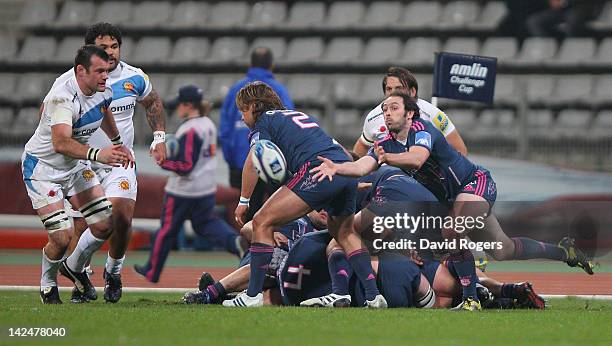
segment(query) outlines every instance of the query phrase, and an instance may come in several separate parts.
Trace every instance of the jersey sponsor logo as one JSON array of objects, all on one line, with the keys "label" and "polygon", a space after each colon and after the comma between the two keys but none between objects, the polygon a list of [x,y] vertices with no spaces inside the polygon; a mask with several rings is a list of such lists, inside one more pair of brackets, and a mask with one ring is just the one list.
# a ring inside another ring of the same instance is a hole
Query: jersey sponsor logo
[{"label": "jersey sponsor logo", "polygon": [[131,103],[126,105],[116,106],[111,107],[111,111],[113,114],[123,112],[135,108],[135,102],[133,102]]},{"label": "jersey sponsor logo", "polygon": [[379,118],[379,117],[383,115],[382,111],[381,113],[377,113],[377,114],[365,120],[368,122],[370,122],[374,120]]},{"label": "jersey sponsor logo", "polygon": [[81,130],[79,130],[73,129],[73,137],[77,137],[86,136],[90,135],[95,132],[98,128],[96,126],[96,128]]},{"label": "jersey sponsor logo", "polygon": [[424,146],[428,148],[431,148],[431,136],[428,132],[422,131],[419,132],[415,134],[415,144]]},{"label": "jersey sponsor logo", "polygon": [[129,190],[130,188],[130,186],[129,181],[125,180],[121,180],[119,183],[119,187],[123,190]]},{"label": "jersey sponsor logo", "polygon": [[488,72],[488,68],[483,66],[478,63],[474,63],[471,65],[453,64],[451,67],[450,74],[452,75],[472,77],[481,78],[486,78]]},{"label": "jersey sponsor logo", "polygon": [[83,178],[88,182],[94,178],[95,174],[92,170],[86,169],[88,170],[84,170],[82,173]]},{"label": "jersey sponsor logo", "polygon": [[442,112],[438,112],[438,113],[433,119],[434,125],[443,133],[448,126],[449,121],[446,115]]}]

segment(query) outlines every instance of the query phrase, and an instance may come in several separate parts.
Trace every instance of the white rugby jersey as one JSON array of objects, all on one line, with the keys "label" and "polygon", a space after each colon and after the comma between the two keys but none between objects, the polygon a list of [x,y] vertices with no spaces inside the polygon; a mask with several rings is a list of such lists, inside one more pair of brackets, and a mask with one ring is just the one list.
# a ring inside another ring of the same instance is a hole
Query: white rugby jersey
[{"label": "white rugby jersey", "polygon": [[[375,142],[384,138],[389,133],[385,124],[381,103],[369,112],[365,119],[363,130],[360,140],[365,144],[369,146],[373,146]],[[430,122],[446,137],[455,130],[455,126],[447,115],[437,107],[422,99],[418,99],[417,104],[420,110],[420,118]]]},{"label": "white rugby jersey", "polygon": [[[113,90],[113,101],[110,106],[115,119],[116,125],[122,138],[124,145],[130,149],[133,149],[134,137],[134,131],[133,118],[136,102],[140,101],[148,95],[152,89],[152,86],[147,75],[140,69],[132,66],[120,61],[116,68],[110,72],[106,84]],[[111,145],[110,140],[101,129],[92,135],[89,142],[90,146],[98,148],[103,148]],[[60,83],[74,75],[74,70],[70,69],[57,79],[54,84]]]},{"label": "white rugby jersey", "polygon": [[25,145],[25,152],[35,157],[42,162],[57,169],[73,169],[79,160],[55,152],[52,144],[51,133],[51,126],[61,123],[51,118],[51,114],[58,109],[63,109],[68,111],[72,114],[71,125],[73,129],[72,138],[83,144],[87,143],[91,136],[100,126],[106,110],[112,102],[113,92],[108,86],[104,92],[97,92],[90,96],[83,95],[85,94],[79,89],[74,72],[70,78],[65,78],[61,81],[58,79],[44,99],[43,104],[43,110],[39,124],[34,134]]},{"label": "white rugby jersey", "polygon": [[215,157],[217,141],[217,130],[213,122],[207,117],[190,118],[182,123],[177,130],[175,136],[179,143],[179,151],[176,158],[169,158],[160,166],[164,169],[173,171],[177,174],[170,177],[165,187],[165,191],[175,195],[187,197],[198,197],[212,194],[216,192],[216,181],[215,179],[217,163]]}]

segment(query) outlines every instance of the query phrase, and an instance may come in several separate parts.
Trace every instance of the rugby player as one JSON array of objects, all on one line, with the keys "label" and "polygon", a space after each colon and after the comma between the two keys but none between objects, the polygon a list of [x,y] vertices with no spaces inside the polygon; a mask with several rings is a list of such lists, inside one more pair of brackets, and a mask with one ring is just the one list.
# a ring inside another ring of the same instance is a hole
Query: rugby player
[{"label": "rugby player", "polygon": [[[130,150],[115,139],[120,137],[110,107],[114,93],[106,85],[109,67],[109,56],[105,51],[93,45],[85,45],[77,51],[71,76],[54,84],[42,104],[40,121],[35,133],[26,144],[22,159],[23,179],[32,204],[48,233],[48,242],[42,252],[41,299],[44,304],[61,303],[56,280],[58,270],[72,281],[82,295],[95,290],[83,270],[86,263],[112,233],[112,205],[107,199],[96,175],[91,169],[89,161],[127,168],[135,163]],[[64,204],[64,196],[70,196],[70,203],[81,212],[89,228],[83,233],[70,256],[62,261],[72,233],[71,226]],[[100,127],[104,135],[116,141],[100,149],[87,145],[89,138]]]},{"label": "rugby player", "polygon": [[[374,308],[385,308],[387,304],[377,288],[367,249],[362,246],[360,237],[353,231],[353,221],[357,183],[355,178],[343,177],[332,182],[319,182],[310,175],[309,167],[319,164],[317,157],[324,157],[334,162],[348,162],[350,158],[343,148],[323,131],[312,117],[300,112],[285,109],[277,94],[265,83],[256,82],[245,85],[237,94],[236,102],[246,124],[251,130],[250,140],[252,145],[261,139],[271,140],[280,148],[286,159],[289,171],[295,176],[285,185],[275,192],[254,217],[253,222],[253,242],[251,246],[251,270],[248,290],[227,302],[226,306],[254,307],[263,305],[262,287],[266,268],[272,259],[273,245],[273,229],[305,215],[313,210],[325,209],[329,214],[328,225],[331,233],[348,255],[350,263],[360,281],[366,289],[366,306]],[[242,227],[248,207],[248,201],[258,177],[251,160],[252,149],[244,167],[241,201],[236,210],[236,220]]]},{"label": "rugby player", "polygon": [[[133,152],[134,136],[134,127],[133,118],[136,102],[145,107],[147,120],[153,132],[153,141],[150,146],[150,152],[159,166],[166,160],[165,133],[165,120],[162,101],[153,87],[149,78],[142,70],[121,61],[122,33],[116,26],[108,23],[97,23],[87,29],[84,40],[86,44],[93,44],[106,51],[109,57],[109,72],[107,84],[113,91],[113,101],[109,108],[113,113],[120,135],[112,139],[113,143],[122,143]],[[99,178],[106,195],[113,206],[113,233],[109,241],[109,249],[103,275],[105,281],[104,296],[105,301],[115,303],[121,298],[122,292],[121,270],[131,235],[131,227],[137,193],[136,167],[114,167],[94,162],[92,168]],[[89,143],[92,147],[102,148],[112,143],[98,130],[91,136]],[[75,246],[79,236],[87,226],[77,214],[73,214],[75,218],[75,237],[71,244],[71,249]],[[82,297],[75,290],[71,301],[80,302],[96,299],[95,295]],[[70,78],[74,73],[70,69],[56,80],[56,85]]]}]

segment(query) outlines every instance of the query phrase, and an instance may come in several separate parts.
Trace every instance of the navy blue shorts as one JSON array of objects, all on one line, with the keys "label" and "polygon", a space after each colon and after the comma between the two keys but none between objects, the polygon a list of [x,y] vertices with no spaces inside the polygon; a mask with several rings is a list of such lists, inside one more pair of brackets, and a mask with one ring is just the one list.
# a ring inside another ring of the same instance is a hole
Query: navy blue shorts
[{"label": "navy blue shorts", "polygon": [[474,174],[472,180],[463,186],[459,193],[464,193],[477,195],[482,197],[489,202],[490,209],[492,208],[496,200],[497,195],[497,191],[496,184],[488,170],[481,167],[479,167]]},{"label": "navy blue shorts", "polygon": [[435,260],[426,260],[420,269],[423,275],[425,276],[429,283],[431,287],[433,287],[436,273],[439,266],[440,266],[440,262]]},{"label": "navy blue shorts", "polygon": [[358,180],[356,178],[337,175],[334,176],[331,182],[327,179],[320,182],[313,178],[310,169],[317,166],[318,161],[305,163],[289,182],[285,185],[303,200],[314,210],[326,210],[330,216],[347,216],[355,213],[356,206],[357,184]]}]

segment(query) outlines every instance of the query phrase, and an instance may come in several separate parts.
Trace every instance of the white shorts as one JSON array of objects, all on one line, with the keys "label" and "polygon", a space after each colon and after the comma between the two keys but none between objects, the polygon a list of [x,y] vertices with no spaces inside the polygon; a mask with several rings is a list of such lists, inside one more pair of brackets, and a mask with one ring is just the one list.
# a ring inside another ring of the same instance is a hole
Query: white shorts
[{"label": "white shorts", "polygon": [[77,194],[100,184],[97,176],[86,161],[79,161],[74,168],[67,170],[59,170],[39,161],[33,156],[24,153],[22,157],[22,169],[23,177],[27,192],[31,200],[33,208],[37,210],[47,205],[64,200],[65,196]]}]

